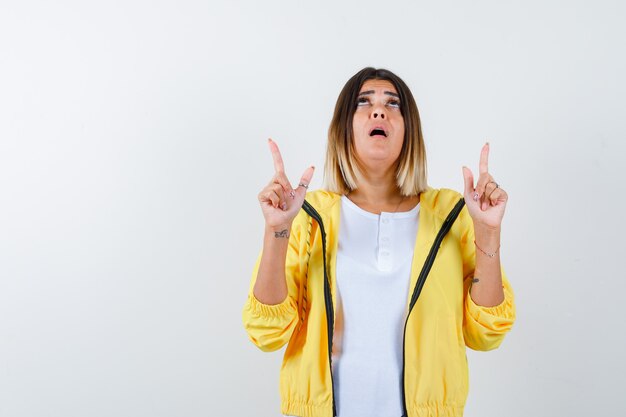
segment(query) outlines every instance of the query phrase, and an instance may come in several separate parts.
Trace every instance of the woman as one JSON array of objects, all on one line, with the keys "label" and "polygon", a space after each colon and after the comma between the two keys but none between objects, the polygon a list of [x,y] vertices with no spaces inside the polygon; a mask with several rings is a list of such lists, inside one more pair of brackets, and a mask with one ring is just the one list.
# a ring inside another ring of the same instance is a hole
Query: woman
[{"label": "woman", "polygon": [[468,373],[465,349],[488,350],[498,347],[516,319],[512,288],[500,268],[500,227],[508,196],[488,172],[488,143],[481,150],[479,180],[474,184],[472,172],[464,166],[465,197],[451,190],[429,188],[426,184],[426,161],[418,111],[410,90],[398,76],[384,69],[365,68],[352,77],[340,93],[329,131],[323,190],[306,192],[315,168],[306,169],[295,189],[288,181],[277,145],[269,140],[276,174],[258,196],[266,223],[263,249],[254,268],[249,295],[243,311],[243,322],[251,340],[264,351],[276,350],[287,344],[280,376],[281,412],[292,416],[386,417],[462,416],[468,390]]}]

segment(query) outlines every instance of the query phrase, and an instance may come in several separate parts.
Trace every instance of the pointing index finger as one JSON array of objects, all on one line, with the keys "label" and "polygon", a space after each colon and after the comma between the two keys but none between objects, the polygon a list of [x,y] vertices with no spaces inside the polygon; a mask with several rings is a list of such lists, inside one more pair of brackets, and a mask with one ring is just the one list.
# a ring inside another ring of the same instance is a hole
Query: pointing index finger
[{"label": "pointing index finger", "polygon": [[284,166],[282,158],[278,147],[276,143],[270,138],[269,137],[268,141],[274,164],[275,172],[278,173],[283,173],[284,171]]},{"label": "pointing index finger", "polygon": [[488,165],[489,147],[489,143],[487,142],[483,147],[481,151],[479,166],[479,173],[482,174],[488,173]]}]

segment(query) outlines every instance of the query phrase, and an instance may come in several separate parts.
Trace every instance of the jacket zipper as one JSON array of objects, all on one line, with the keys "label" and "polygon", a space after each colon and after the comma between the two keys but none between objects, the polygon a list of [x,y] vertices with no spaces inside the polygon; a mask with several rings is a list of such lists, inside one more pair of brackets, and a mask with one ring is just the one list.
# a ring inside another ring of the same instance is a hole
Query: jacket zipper
[{"label": "jacket zipper", "polygon": [[441,244],[444,238],[448,233],[463,207],[465,203],[463,198],[461,198],[446,218],[433,243],[420,273],[413,292],[404,326],[403,339],[403,360],[401,380],[402,381],[401,388],[403,409],[403,413],[402,417],[408,417],[405,388],[405,358],[406,342],[405,344],[407,326],[411,312],[420,294],[427,277],[433,264]]},{"label": "jacket zipper", "polygon": [[331,379],[332,407],[333,417],[337,417],[335,401],[334,383],[332,369],[332,344],[334,329],[334,308],[332,302],[332,295],[330,285],[330,279],[327,272],[326,251],[326,235],[323,223],[321,217],[317,211],[305,200],[302,207],[306,213],[314,219],[319,224],[322,241],[323,259],[324,281],[324,294],[327,325],[328,349],[329,368]]}]

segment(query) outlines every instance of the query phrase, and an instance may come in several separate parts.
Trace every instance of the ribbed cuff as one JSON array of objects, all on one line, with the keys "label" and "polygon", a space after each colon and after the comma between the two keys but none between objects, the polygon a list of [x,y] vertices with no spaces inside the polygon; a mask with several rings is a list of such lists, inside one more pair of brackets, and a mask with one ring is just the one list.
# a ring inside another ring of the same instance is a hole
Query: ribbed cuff
[{"label": "ribbed cuff", "polygon": [[499,318],[508,319],[515,319],[515,310],[513,302],[513,295],[503,284],[504,300],[499,305],[487,307],[488,306],[481,306],[476,304],[471,297],[471,285],[466,298],[466,305],[468,313],[478,322],[482,322],[479,317],[482,315],[486,315]]},{"label": "ribbed cuff", "polygon": [[249,308],[253,315],[260,317],[274,318],[289,315],[294,309],[289,296],[286,297],[285,300],[278,304],[272,305],[263,303],[256,298],[253,293],[250,292],[247,303],[247,308]]}]

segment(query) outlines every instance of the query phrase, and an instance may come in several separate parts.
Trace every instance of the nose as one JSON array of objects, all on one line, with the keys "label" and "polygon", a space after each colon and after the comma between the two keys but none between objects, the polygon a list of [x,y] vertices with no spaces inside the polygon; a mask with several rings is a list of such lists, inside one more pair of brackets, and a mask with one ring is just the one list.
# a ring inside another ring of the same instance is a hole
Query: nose
[{"label": "nose", "polygon": [[386,116],[384,111],[384,107],[380,106],[375,106],[372,110],[372,117],[375,119],[379,118],[381,119],[385,119]]}]

